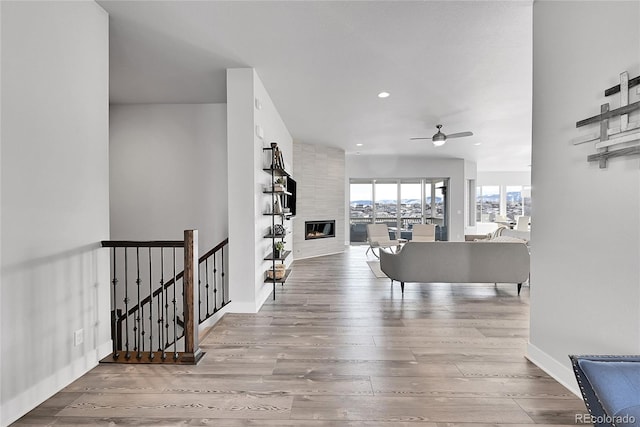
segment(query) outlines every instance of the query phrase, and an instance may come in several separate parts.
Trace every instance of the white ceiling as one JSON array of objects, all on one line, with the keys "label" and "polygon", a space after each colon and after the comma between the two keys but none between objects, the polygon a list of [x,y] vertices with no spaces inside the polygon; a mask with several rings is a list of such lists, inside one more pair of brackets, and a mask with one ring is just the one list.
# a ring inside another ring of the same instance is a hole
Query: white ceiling
[{"label": "white ceiling", "polygon": [[[531,153],[532,65],[532,1],[500,1],[178,1],[160,2],[138,1],[97,1],[110,15],[111,103],[226,103],[225,68],[254,67],[296,141],[341,147],[348,153],[413,155],[474,160],[482,171],[528,171]],[[409,137],[434,135],[437,123],[443,123],[445,134],[472,130],[475,136],[450,140],[442,147],[433,147],[430,141],[410,142]],[[384,90],[392,93],[388,99],[378,99],[377,93]]]}]

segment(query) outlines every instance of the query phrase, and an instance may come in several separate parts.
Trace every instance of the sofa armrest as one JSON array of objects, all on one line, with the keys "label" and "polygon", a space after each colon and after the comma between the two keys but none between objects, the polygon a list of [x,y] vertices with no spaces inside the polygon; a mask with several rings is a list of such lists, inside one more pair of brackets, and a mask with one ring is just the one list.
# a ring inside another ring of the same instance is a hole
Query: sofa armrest
[{"label": "sofa armrest", "polygon": [[402,252],[400,251],[395,254],[385,249],[380,248],[380,266],[382,271],[392,280],[398,280],[398,273],[400,270],[400,259],[398,254]]}]

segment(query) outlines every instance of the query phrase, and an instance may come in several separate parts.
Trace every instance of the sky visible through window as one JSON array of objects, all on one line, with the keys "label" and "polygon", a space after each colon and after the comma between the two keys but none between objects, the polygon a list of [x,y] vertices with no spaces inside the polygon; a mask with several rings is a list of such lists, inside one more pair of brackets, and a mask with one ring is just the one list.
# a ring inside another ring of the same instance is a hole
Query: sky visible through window
[{"label": "sky visible through window", "polygon": [[[372,185],[369,183],[358,184],[360,183],[352,183],[350,186],[350,202],[361,201],[372,201]],[[397,200],[397,183],[376,183],[376,200]],[[421,187],[419,183],[402,183],[401,192],[402,199],[414,199],[421,200]]]}]

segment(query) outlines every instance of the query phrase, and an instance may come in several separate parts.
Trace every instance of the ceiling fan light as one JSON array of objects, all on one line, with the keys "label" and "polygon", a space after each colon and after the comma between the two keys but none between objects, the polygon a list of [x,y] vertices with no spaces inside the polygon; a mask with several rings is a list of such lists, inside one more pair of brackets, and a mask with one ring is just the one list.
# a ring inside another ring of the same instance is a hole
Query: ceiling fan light
[{"label": "ceiling fan light", "polygon": [[433,139],[432,141],[433,145],[437,147],[440,146],[444,145],[446,141],[445,139]]},{"label": "ceiling fan light", "polygon": [[434,136],[433,134],[432,141],[434,146],[443,146],[446,141],[446,136],[442,133],[439,130]]}]

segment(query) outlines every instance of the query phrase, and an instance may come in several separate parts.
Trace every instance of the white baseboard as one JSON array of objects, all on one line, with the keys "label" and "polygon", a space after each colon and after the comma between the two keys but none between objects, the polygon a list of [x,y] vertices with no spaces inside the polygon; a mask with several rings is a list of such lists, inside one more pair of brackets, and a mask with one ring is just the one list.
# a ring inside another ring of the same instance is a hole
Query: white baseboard
[{"label": "white baseboard", "polygon": [[570,391],[582,400],[582,396],[576,381],[575,376],[572,370],[536,346],[529,342],[527,346],[527,351],[526,358],[548,374]]},{"label": "white baseboard", "polygon": [[218,311],[214,315],[207,319],[199,325],[199,334],[203,334],[206,330],[212,327],[220,320],[221,320],[224,315],[228,310],[232,303],[230,303]]},{"label": "white baseboard", "polygon": [[229,304],[227,312],[232,313],[241,313],[256,314],[256,306],[255,302],[251,301],[240,301],[234,300]]},{"label": "white baseboard", "polygon": [[5,426],[11,424],[36,407],[95,367],[98,363],[100,359],[111,353],[112,345],[111,340],[100,345],[97,349],[89,350],[82,356],[57,371],[48,377],[40,381],[22,392],[16,396],[3,402],[0,412],[3,416],[0,420],[0,425]]},{"label": "white baseboard", "polygon": [[[257,313],[261,308],[269,297],[271,296],[273,288],[273,284],[270,283],[265,285],[268,285],[262,287],[255,306],[255,310],[254,313]],[[276,284],[276,294],[280,288],[279,284]]]},{"label": "white baseboard", "polygon": [[335,252],[326,253],[315,255],[304,257],[295,257],[294,255],[294,261],[307,259],[311,259],[325,256],[338,254],[343,253],[344,253],[346,249],[343,249],[343,250]]}]

